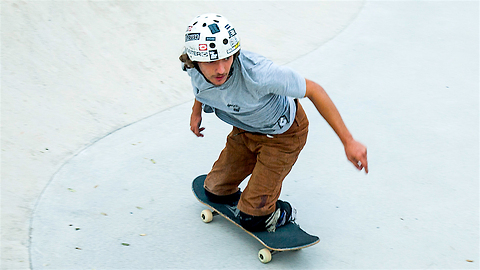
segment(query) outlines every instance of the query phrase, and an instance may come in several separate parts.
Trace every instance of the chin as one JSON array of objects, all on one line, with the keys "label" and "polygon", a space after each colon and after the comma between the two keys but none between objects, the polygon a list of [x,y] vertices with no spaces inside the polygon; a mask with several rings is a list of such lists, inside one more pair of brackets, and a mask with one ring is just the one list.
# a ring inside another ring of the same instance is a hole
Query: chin
[{"label": "chin", "polygon": [[211,82],[211,83],[217,86],[223,85],[226,81],[227,80],[223,80],[219,82],[219,81],[214,80],[212,81]]}]

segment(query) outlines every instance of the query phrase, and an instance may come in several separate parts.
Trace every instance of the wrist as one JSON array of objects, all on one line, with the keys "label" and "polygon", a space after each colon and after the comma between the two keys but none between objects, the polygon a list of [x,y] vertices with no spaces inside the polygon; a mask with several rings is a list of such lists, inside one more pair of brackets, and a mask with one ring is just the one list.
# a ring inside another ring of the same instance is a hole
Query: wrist
[{"label": "wrist", "polygon": [[353,136],[351,134],[347,134],[349,135],[343,136],[341,139],[342,143],[346,148],[347,146],[347,145],[351,144],[354,140]]}]

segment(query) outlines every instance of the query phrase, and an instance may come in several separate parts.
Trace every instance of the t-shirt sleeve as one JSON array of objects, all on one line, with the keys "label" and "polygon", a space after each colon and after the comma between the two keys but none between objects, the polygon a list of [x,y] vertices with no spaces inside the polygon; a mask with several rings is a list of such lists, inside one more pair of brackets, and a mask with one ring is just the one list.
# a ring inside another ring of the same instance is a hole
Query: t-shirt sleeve
[{"label": "t-shirt sleeve", "polygon": [[299,73],[288,67],[275,65],[274,63],[267,60],[266,63],[258,64],[253,68],[252,72],[256,78],[255,79],[262,85],[261,90],[265,94],[274,94],[296,98],[301,98],[305,97],[306,91],[306,83],[305,78],[300,75]]}]

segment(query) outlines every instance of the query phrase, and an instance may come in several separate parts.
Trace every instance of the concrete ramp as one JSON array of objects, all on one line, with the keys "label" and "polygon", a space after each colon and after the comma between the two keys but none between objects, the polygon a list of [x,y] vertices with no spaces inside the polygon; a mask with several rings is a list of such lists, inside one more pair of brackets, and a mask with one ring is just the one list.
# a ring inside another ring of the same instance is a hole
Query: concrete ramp
[{"label": "concrete ramp", "polygon": [[[195,138],[188,127],[192,101],[172,107],[120,129],[98,140],[66,162],[53,176],[39,199],[32,218],[30,252],[32,269],[200,269],[207,268],[256,269],[270,267],[277,269],[373,269],[377,268],[396,269],[416,268],[479,269],[479,2],[410,2],[367,2],[351,24],[328,42],[316,40],[313,45],[308,41],[316,32],[295,25],[299,21],[313,16],[314,1],[302,9],[277,2],[260,2],[271,4],[276,13],[268,9],[259,10],[253,3],[234,2],[239,11],[225,14],[231,21],[239,22],[243,33],[269,33],[267,39],[288,47],[297,46],[289,40],[303,40],[291,58],[283,58],[282,47],[258,50],[293,68],[325,87],[339,109],[354,136],[368,146],[370,175],[359,173],[346,161],[341,143],[308,100],[302,100],[311,124],[308,142],[291,174],[286,178],[281,197],[291,202],[299,210],[298,223],[307,231],[320,237],[322,243],[302,251],[280,254],[266,267],[255,258],[260,245],[220,218],[208,225],[202,223],[199,214],[203,207],[190,192],[191,182],[196,176],[207,172],[223,147],[229,127],[210,115],[204,116],[205,138]],[[188,11],[179,16],[185,21],[200,11],[220,7],[219,12],[230,10],[227,2],[214,6],[197,6],[198,2],[181,2]],[[166,12],[159,7],[157,11],[165,16],[162,22],[172,26],[172,35],[181,35],[176,14]],[[255,20],[264,16],[281,23],[275,26]],[[249,47],[258,43],[253,35]],[[159,66],[167,74],[171,67]],[[175,57],[178,52],[168,51]]]}]

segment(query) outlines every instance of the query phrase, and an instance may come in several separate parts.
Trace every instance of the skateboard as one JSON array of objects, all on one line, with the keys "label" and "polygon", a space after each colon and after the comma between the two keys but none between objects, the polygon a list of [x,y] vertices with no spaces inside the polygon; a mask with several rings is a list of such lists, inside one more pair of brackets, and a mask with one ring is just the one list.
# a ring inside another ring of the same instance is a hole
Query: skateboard
[{"label": "skateboard", "polygon": [[210,202],[204,192],[204,181],[207,175],[201,175],[194,179],[192,186],[193,193],[199,201],[210,208],[202,211],[201,216],[203,222],[208,223],[212,221],[214,215],[220,215],[233,223],[260,242],[265,247],[258,252],[258,259],[263,263],[269,263],[272,259],[272,255],[280,252],[298,250],[315,245],[320,241],[319,237],[309,234],[300,228],[298,224],[290,222],[285,225],[278,228],[272,233],[266,231],[256,232],[251,232],[243,228],[240,224],[238,216],[239,210],[234,206]]}]

